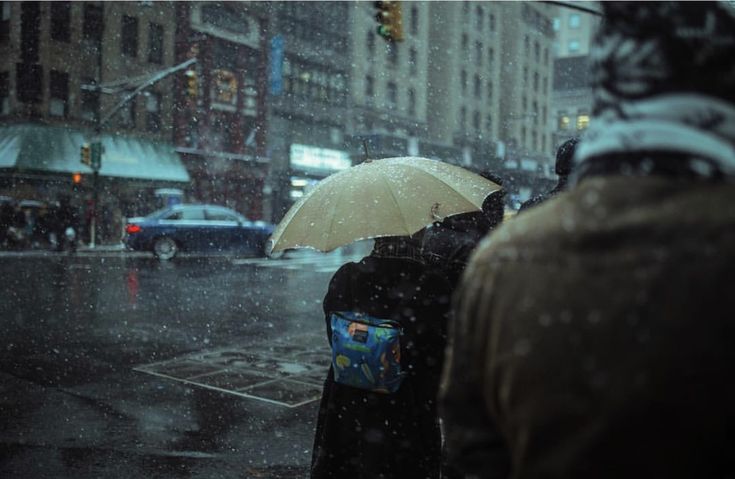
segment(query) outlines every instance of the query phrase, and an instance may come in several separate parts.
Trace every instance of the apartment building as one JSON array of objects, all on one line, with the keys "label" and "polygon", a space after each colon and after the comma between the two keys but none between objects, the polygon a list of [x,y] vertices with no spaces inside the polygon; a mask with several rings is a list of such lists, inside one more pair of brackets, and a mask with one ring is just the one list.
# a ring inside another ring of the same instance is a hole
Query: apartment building
[{"label": "apartment building", "polygon": [[[559,7],[553,21],[555,35],[554,50],[555,56],[552,101],[552,125],[554,144],[558,145],[570,137],[581,136],[586,129],[591,119],[593,98],[590,86],[590,59],[589,54],[594,35],[600,23],[600,17],[581,10],[565,7]],[[598,2],[577,2],[573,5],[586,9],[599,10]]]},{"label": "apartment building", "polygon": [[263,190],[271,162],[266,150],[267,119],[266,114],[267,59],[269,44],[267,35],[268,19],[264,4],[233,2],[175,2],[175,17],[177,26],[175,46],[177,64],[196,57],[197,63],[189,69],[188,75],[177,75],[175,119],[175,145],[192,177],[186,191],[189,200],[226,205],[253,219],[263,219]]},{"label": "apartment building", "polygon": [[[189,177],[172,145],[173,78],[165,78],[128,102],[115,115],[109,115],[120,101],[145,79],[174,65],[174,37],[173,4],[149,2],[0,2],[0,193],[19,198],[53,201],[60,195],[69,195],[81,206],[92,198],[92,169],[80,163],[80,148],[84,142],[100,141],[104,146],[98,186],[100,192],[98,211],[115,221],[106,221],[100,233],[103,238],[119,236],[121,217],[145,212],[155,205],[157,188],[185,185]],[[96,137],[95,130],[101,126],[102,134]]]},{"label": "apartment building", "polygon": [[298,2],[269,2],[269,32],[271,57],[269,61],[267,137],[268,152],[271,160],[270,175],[265,188],[271,200],[267,206],[274,220],[278,221],[287,210],[310,187],[321,179],[352,164],[344,140],[352,124],[349,93],[351,68],[351,55],[349,47],[351,2]]}]

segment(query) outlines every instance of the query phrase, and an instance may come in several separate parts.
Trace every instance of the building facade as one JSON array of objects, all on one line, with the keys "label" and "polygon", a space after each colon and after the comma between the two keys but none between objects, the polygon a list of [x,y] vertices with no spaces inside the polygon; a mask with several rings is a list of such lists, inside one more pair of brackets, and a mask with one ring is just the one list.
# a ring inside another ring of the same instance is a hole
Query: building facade
[{"label": "building facade", "polygon": [[187,190],[189,200],[226,205],[253,219],[263,219],[263,189],[269,169],[269,160],[266,150],[266,84],[268,47],[267,34],[267,15],[261,5],[236,2],[177,2],[175,6],[177,27],[175,44],[176,56],[179,63],[195,57],[198,61],[186,74],[177,76],[175,119],[175,140],[177,152],[181,154],[191,176]]},{"label": "building facade", "polygon": [[[174,66],[174,21],[172,4],[151,5],[144,2],[1,2],[0,7],[0,180],[0,193],[20,199],[57,200],[60,195],[68,196],[83,211],[82,218],[88,219],[95,209],[100,219],[98,234],[105,240],[119,240],[124,217],[148,212],[160,204],[155,191],[165,187],[180,187],[188,182],[189,177],[172,145],[173,78],[164,78],[122,104],[124,98],[153,75]],[[104,148],[96,187],[99,194],[96,208],[90,205],[95,185],[91,168],[80,163],[80,146],[91,141],[100,141]]]},{"label": "building facade", "polygon": [[345,141],[352,124],[349,95],[351,60],[349,45],[350,2],[302,2],[269,2],[269,33],[271,57],[269,62],[267,135],[268,155],[271,160],[270,174],[265,189],[270,200],[267,207],[273,220],[278,221],[288,209],[309,187],[330,174],[350,166],[351,162]]},{"label": "building facade", "polygon": [[[554,77],[552,99],[552,125],[554,142],[557,146],[568,138],[582,135],[590,122],[593,100],[591,86],[589,49],[600,22],[600,17],[586,12],[560,6],[554,18],[555,41],[554,48],[555,54]],[[580,7],[599,11],[598,2],[577,2]]]}]

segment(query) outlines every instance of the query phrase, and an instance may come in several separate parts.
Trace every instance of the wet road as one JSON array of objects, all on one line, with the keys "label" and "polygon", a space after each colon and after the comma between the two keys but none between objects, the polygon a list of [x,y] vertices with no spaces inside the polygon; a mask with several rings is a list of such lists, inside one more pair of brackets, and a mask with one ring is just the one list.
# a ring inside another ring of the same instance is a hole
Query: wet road
[{"label": "wet road", "polygon": [[54,254],[0,255],[0,332],[3,338],[0,358],[0,477],[100,478],[105,477],[223,477],[307,477],[319,382],[328,358],[320,303],[332,273],[352,257],[339,253],[327,255],[308,254],[280,260],[215,258],[186,258],[168,263],[120,253],[79,254],[73,257]]}]

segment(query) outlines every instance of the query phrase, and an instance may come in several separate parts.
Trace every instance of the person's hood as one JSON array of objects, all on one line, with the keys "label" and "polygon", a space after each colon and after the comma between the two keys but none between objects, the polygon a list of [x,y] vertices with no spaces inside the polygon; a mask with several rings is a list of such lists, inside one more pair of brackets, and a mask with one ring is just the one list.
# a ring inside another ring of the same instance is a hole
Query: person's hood
[{"label": "person's hood", "polygon": [[735,175],[735,55],[735,8],[722,2],[602,2],[604,17],[591,52],[594,96],[593,119],[577,149],[575,157],[577,176],[584,176],[585,170],[599,159],[650,155],[660,158],[669,155],[691,160],[691,170],[701,176],[720,174]]}]

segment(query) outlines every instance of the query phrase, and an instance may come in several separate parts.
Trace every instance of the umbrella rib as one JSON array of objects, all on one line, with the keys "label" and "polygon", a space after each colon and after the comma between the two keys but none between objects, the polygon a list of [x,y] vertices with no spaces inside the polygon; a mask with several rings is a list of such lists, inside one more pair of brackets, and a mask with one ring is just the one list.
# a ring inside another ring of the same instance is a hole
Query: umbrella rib
[{"label": "umbrella rib", "polygon": [[380,170],[380,174],[386,179],[385,183],[388,190],[394,202],[401,213],[401,218],[408,236],[415,232],[411,232],[406,221],[405,216],[403,213],[403,209],[392,189],[390,181],[390,177],[386,175],[384,171]]},{"label": "umbrella rib", "polygon": [[340,201],[347,191],[343,190],[336,196],[336,200],[332,206],[331,213],[331,219],[329,225],[328,231],[324,233],[325,242],[323,250],[327,251],[326,242],[327,242],[326,238],[328,238],[332,231],[338,206],[342,204]]},{"label": "umbrella rib", "polygon": [[[455,192],[473,206],[477,207],[473,201],[469,198],[460,190],[456,188],[447,182],[439,176],[430,173],[421,168],[415,168],[415,170],[440,182]],[[492,193],[498,190],[492,190],[483,196],[483,200]],[[488,180],[491,185],[496,185]],[[481,211],[481,206],[477,208]]]}]

